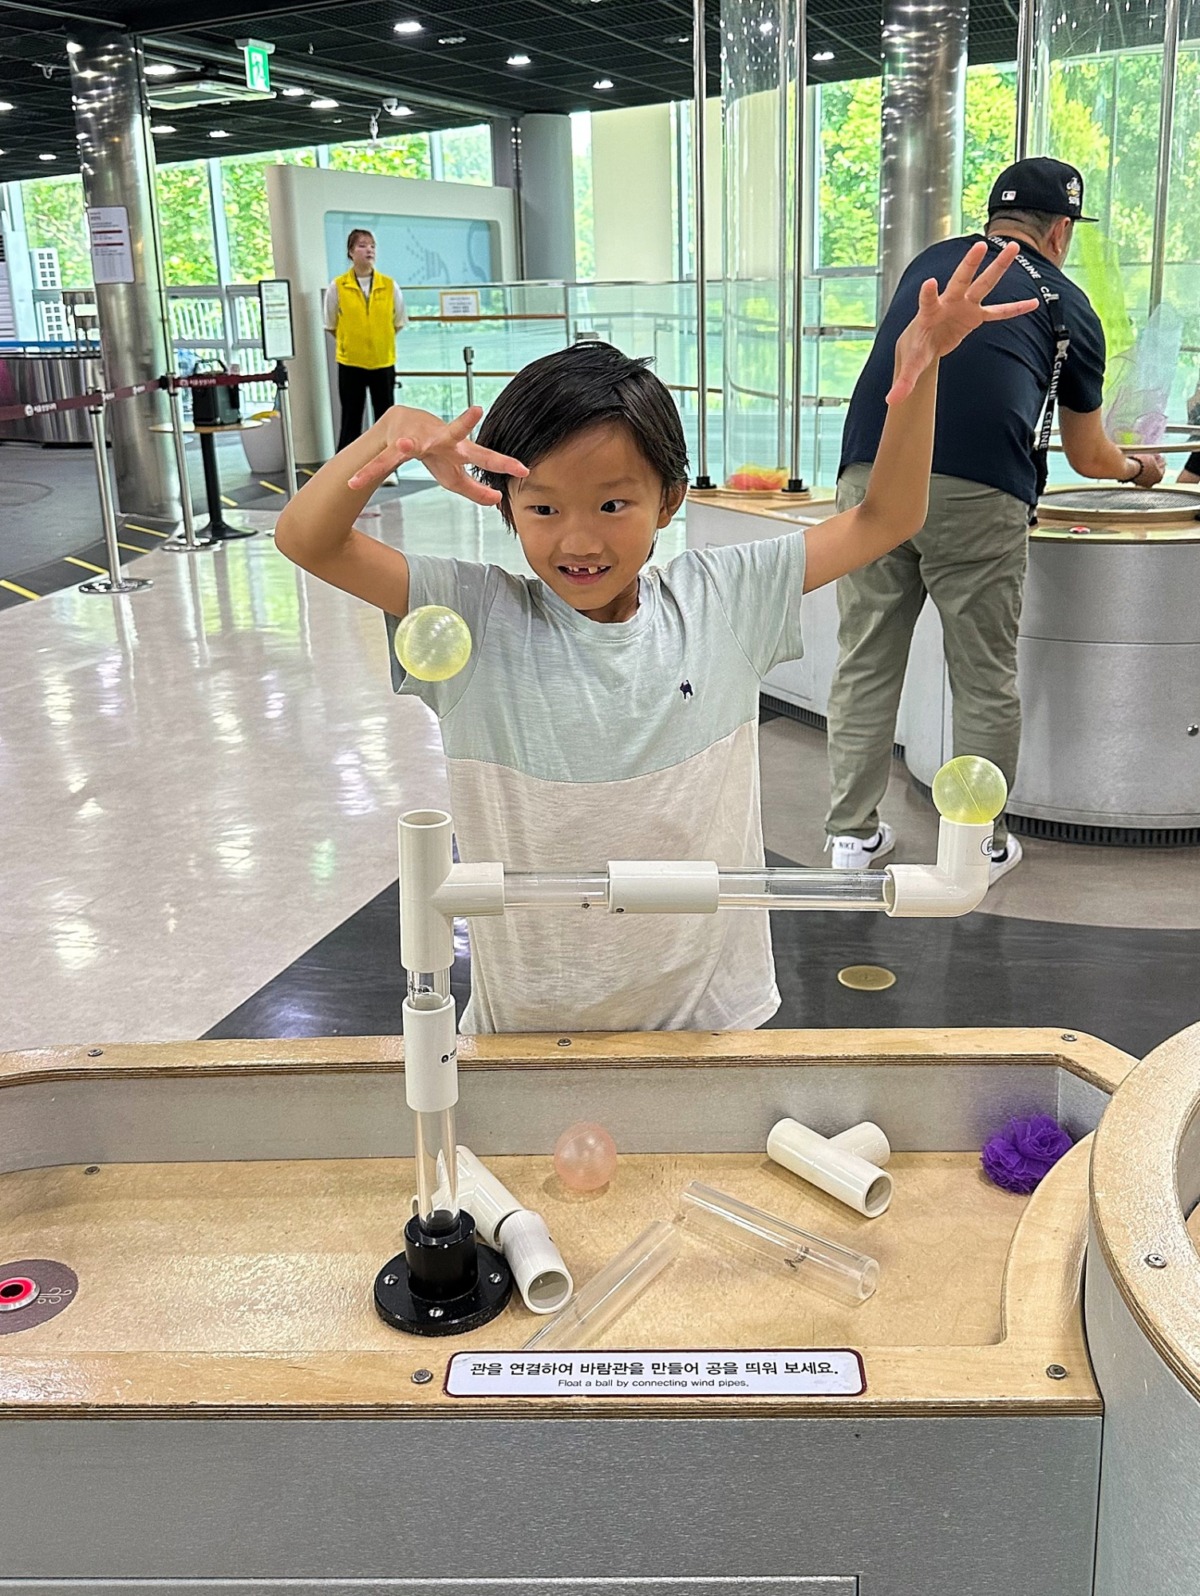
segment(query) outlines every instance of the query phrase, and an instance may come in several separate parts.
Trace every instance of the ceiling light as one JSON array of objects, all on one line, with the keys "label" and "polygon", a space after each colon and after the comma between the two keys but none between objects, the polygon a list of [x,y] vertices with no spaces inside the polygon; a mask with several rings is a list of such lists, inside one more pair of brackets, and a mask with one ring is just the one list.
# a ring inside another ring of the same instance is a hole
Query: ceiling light
[{"label": "ceiling light", "polygon": [[828,49],[824,49],[814,53],[811,58],[814,62],[823,63],[834,59],[834,52]]},{"label": "ceiling light", "polygon": [[40,161],[47,162],[51,162],[57,159],[56,155],[52,153],[43,153],[38,156]]},{"label": "ceiling light", "polygon": [[405,118],[413,115],[414,113],[411,107],[406,105],[393,103],[385,103],[385,108],[390,116],[394,118]]},{"label": "ceiling light", "polygon": [[308,91],[298,86],[287,86],[282,88],[280,92],[284,97],[293,98],[299,98],[306,94]]},{"label": "ceiling light", "polygon": [[7,112],[15,108],[12,103],[0,99],[0,112]]},{"label": "ceiling light", "polygon": [[318,110],[332,110],[338,108],[339,102],[334,99],[326,97],[311,99],[311,108]]},{"label": "ceiling light", "polygon": [[401,35],[415,35],[424,31],[423,26],[419,21],[410,19],[397,22],[394,26],[394,32]]},{"label": "ceiling light", "polygon": [[223,139],[231,136],[225,129],[214,129],[209,131],[208,136],[212,139]]},{"label": "ceiling light", "polygon": [[437,43],[442,46],[452,46],[461,44],[466,42],[466,36],[462,35],[450,35],[437,38]]},{"label": "ceiling light", "polygon": [[145,66],[145,75],[149,77],[166,78],[176,75],[177,67],[168,63],[156,62]]},{"label": "ceiling light", "polygon": [[762,22],[758,26],[758,30],[762,36],[769,36],[774,30],[775,25],[773,21],[767,20]]},{"label": "ceiling light", "polygon": [[664,42],[669,44],[680,45],[690,44],[692,40],[691,34],[675,34],[665,37]]},{"label": "ceiling light", "polygon": [[601,78],[593,83],[593,88],[599,90],[609,90],[613,88],[613,80],[606,78]]},{"label": "ceiling light", "polygon": [[177,130],[174,126],[167,124],[151,124],[151,134],[162,135],[174,134]]},{"label": "ceiling light", "polygon": [[507,64],[516,67],[522,67],[531,64],[531,59],[528,55],[521,53],[517,53],[507,57]]},{"label": "ceiling light", "polygon": [[67,41],[66,48],[67,53],[73,55],[82,52],[84,47],[79,43],[75,41]]}]

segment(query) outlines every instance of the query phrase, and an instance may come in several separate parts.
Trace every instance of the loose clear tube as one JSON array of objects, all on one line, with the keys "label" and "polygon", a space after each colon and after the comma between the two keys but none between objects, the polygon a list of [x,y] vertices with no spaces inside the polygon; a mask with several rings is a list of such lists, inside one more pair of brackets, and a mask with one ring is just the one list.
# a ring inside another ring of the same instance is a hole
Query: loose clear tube
[{"label": "loose clear tube", "polygon": [[723,870],[719,872],[719,906],[803,910],[807,909],[842,910],[887,909],[890,879],[884,871],[849,871],[806,869],[765,869],[758,871],[739,871]]},{"label": "loose clear tube", "polygon": [[879,1271],[877,1260],[804,1231],[771,1214],[698,1182],[692,1182],[681,1192],[680,1211],[686,1230],[718,1245],[729,1246],[755,1257],[758,1262],[792,1275],[817,1290],[857,1304],[869,1299],[876,1291]]},{"label": "loose clear tube", "polygon": [[670,1222],[658,1221],[642,1232],[632,1244],[605,1266],[582,1287],[570,1304],[552,1319],[525,1344],[524,1350],[551,1351],[579,1350],[591,1344],[605,1328],[623,1314],[636,1299],[678,1256],[683,1242],[679,1228]]}]

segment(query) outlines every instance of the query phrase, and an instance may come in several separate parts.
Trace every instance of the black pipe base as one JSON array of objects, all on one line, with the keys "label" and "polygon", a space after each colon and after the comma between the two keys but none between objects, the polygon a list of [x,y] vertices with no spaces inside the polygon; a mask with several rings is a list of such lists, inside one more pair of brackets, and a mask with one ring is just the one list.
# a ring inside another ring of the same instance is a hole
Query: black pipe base
[{"label": "black pipe base", "polygon": [[789,494],[800,494],[808,491],[804,482],[801,478],[794,477],[789,479],[785,487],[782,491]]},{"label": "black pipe base", "polygon": [[514,1280],[502,1255],[476,1241],[474,1220],[462,1211],[439,1229],[426,1228],[414,1217],[405,1227],[406,1251],[390,1260],[378,1274],[374,1287],[375,1306],[383,1321],[406,1333],[428,1337],[463,1334],[482,1326],[503,1312],[511,1296]]}]

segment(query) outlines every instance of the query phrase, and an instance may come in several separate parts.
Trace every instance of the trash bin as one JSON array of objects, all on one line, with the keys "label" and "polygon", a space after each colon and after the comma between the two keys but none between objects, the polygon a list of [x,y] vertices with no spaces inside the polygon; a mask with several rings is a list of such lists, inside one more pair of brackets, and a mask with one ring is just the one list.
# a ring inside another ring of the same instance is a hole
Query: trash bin
[{"label": "trash bin", "polygon": [[285,453],[280,416],[276,410],[256,413],[251,419],[262,420],[267,424],[262,426],[248,429],[239,433],[249,469],[258,473],[281,473],[285,467]]}]

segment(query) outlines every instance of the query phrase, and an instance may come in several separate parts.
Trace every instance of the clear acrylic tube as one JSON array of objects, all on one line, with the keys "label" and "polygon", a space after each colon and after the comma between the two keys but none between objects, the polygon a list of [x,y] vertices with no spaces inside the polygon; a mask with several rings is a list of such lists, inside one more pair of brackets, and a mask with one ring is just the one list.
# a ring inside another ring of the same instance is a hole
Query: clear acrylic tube
[{"label": "clear acrylic tube", "polygon": [[751,871],[720,870],[719,875],[719,907],[767,907],[771,909],[887,910],[890,879],[885,871],[852,871],[780,868]]},{"label": "clear acrylic tube", "polygon": [[[458,1214],[456,1122],[454,1107],[437,1112],[415,1112],[415,1160],[417,1187],[418,1217],[423,1228],[432,1233],[453,1229]],[[427,972],[408,971],[408,995],[410,1004],[417,1009],[438,1010],[450,1002],[450,969]]]},{"label": "clear acrylic tube", "polygon": [[568,874],[504,872],[504,908],[558,908],[607,907],[608,879],[606,872]]},{"label": "clear acrylic tube", "polygon": [[552,1319],[525,1344],[524,1350],[553,1351],[579,1350],[591,1344],[678,1256],[682,1242],[679,1226],[660,1220],[647,1228],[621,1253],[606,1265],[581,1288],[570,1304]]},{"label": "clear acrylic tube", "polygon": [[880,1273],[877,1260],[805,1231],[775,1216],[699,1182],[692,1182],[681,1192],[680,1211],[684,1229],[720,1246],[728,1246],[753,1256],[760,1264],[778,1269],[817,1290],[854,1303],[862,1303],[874,1294]]}]

